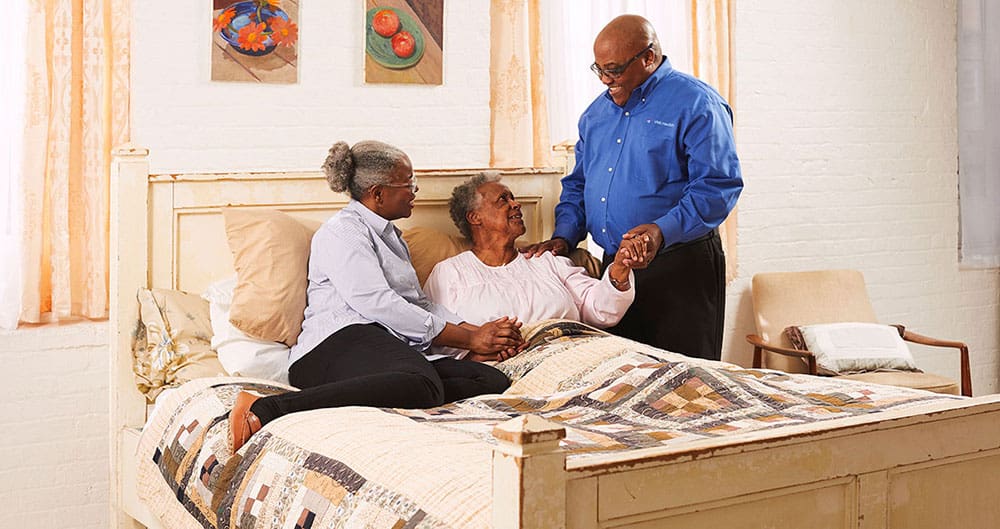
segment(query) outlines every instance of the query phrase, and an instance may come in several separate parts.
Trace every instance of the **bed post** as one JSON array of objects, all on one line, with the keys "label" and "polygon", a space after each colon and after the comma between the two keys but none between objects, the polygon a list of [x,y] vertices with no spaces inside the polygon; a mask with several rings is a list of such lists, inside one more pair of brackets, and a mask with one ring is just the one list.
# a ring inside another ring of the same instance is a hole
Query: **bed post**
[{"label": "bed post", "polygon": [[559,440],[565,437],[566,432],[563,427],[534,415],[526,415],[509,420],[496,426],[493,430],[493,436],[499,441],[493,452],[493,529],[564,529],[566,525],[566,484],[565,455],[559,448]]},{"label": "bed post", "polygon": [[110,313],[109,317],[110,369],[110,476],[110,520],[112,527],[140,527],[122,510],[122,459],[132,455],[122,453],[123,434],[126,427],[141,427],[145,418],[146,400],[137,390],[134,380],[132,360],[132,341],[138,318],[137,288],[147,286],[148,252],[148,150],[126,145],[113,149],[110,179]]}]

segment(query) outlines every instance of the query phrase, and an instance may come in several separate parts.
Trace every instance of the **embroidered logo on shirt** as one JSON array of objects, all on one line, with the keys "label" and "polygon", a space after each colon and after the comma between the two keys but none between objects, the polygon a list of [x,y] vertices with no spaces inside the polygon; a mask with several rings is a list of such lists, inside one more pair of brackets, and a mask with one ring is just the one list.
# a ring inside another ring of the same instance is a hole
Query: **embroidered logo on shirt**
[{"label": "embroidered logo on shirt", "polygon": [[660,126],[668,127],[672,127],[672,128],[676,126],[675,123],[671,122],[666,122],[659,120],[648,119],[646,120],[647,124],[654,124]]}]

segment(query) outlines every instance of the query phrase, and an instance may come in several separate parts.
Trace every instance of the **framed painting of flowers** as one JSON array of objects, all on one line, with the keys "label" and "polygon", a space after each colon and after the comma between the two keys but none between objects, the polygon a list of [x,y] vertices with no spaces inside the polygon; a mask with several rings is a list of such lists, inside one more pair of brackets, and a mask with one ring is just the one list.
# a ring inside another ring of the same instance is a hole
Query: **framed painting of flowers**
[{"label": "framed painting of flowers", "polygon": [[213,41],[211,63],[211,79],[218,81],[234,81],[272,83],[295,83],[297,79],[297,53],[299,0],[213,0],[212,21]]},{"label": "framed painting of flowers", "polygon": [[370,83],[404,83],[442,85],[443,25],[443,0],[365,0],[365,82]]}]

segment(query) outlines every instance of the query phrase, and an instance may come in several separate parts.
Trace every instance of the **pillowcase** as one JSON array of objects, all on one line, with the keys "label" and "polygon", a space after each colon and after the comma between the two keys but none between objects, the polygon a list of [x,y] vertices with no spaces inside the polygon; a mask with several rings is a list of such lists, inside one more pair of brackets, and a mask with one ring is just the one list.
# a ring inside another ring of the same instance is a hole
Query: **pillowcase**
[{"label": "pillowcase", "polygon": [[818,373],[834,375],[883,370],[919,371],[907,346],[900,336],[898,329],[892,326],[870,323],[832,323],[787,327],[784,332],[795,349],[812,351],[816,358]]},{"label": "pillowcase", "polygon": [[133,368],[138,388],[151,402],[166,387],[179,385],[189,380],[226,374],[210,344],[211,330],[208,304],[196,295],[173,290],[141,288],[137,294],[140,316],[140,323],[134,350],[134,363]]},{"label": "pillowcase", "polygon": [[411,261],[416,272],[420,284],[423,285],[436,264],[471,248],[473,244],[469,240],[459,236],[449,235],[445,233],[431,228],[421,227],[414,227],[403,231],[402,236],[410,251]]},{"label": "pillowcase", "polygon": [[288,384],[288,364],[289,348],[282,343],[256,339],[242,332],[231,323],[231,306],[238,278],[234,277],[211,284],[201,297],[208,302],[212,332],[211,347],[217,352],[218,360],[227,372],[235,376],[242,376],[265,379]]},{"label": "pillowcase", "polygon": [[289,346],[294,345],[300,332],[306,304],[307,268],[312,236],[321,223],[313,221],[301,221],[277,210],[234,208],[223,208],[228,243],[233,254],[237,278],[229,318],[233,325],[251,337],[266,341],[281,342]]}]

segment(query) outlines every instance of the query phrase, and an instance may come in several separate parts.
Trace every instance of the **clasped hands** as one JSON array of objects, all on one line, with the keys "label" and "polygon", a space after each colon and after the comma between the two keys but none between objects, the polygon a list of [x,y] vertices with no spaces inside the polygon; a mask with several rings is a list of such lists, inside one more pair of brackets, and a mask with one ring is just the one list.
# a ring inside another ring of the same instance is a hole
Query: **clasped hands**
[{"label": "clasped hands", "polygon": [[460,324],[472,332],[470,348],[466,359],[482,362],[487,361],[504,361],[522,352],[527,346],[520,332],[522,323],[515,318],[504,317],[488,322],[478,327],[464,323]]},{"label": "clasped hands", "polygon": [[[639,269],[646,268],[656,255],[663,244],[663,236],[659,226],[653,223],[649,223],[636,226],[624,234],[615,257],[615,262],[630,269]],[[567,240],[560,238],[554,238],[546,241],[530,245],[520,251],[528,258],[532,258],[547,252],[562,256],[568,256],[570,250]]]}]

